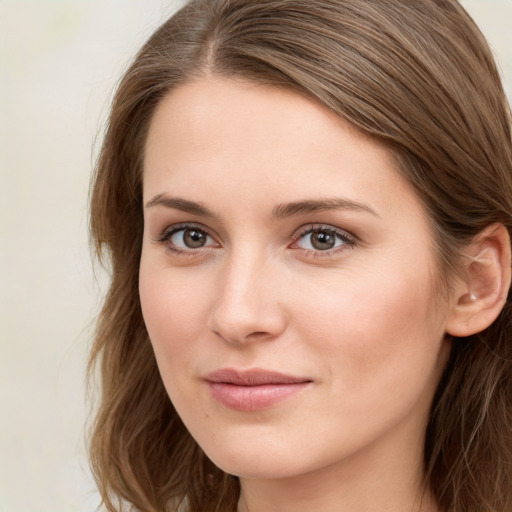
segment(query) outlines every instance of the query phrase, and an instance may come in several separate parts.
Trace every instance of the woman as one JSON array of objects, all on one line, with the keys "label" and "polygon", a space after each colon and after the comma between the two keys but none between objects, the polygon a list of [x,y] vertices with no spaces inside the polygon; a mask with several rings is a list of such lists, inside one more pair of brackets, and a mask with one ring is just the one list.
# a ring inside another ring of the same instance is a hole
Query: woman
[{"label": "woman", "polygon": [[510,239],[512,202],[510,113],[489,48],[474,23],[455,0],[271,0],[192,0],[151,37],[125,75],[116,94],[92,190],[91,231],[99,254],[108,249],[113,278],[98,324],[91,364],[101,363],[102,398],[91,441],[91,461],[107,510],[120,510],[123,501],[138,510],[235,511],[499,511],[512,510],[512,352],[510,336]]}]

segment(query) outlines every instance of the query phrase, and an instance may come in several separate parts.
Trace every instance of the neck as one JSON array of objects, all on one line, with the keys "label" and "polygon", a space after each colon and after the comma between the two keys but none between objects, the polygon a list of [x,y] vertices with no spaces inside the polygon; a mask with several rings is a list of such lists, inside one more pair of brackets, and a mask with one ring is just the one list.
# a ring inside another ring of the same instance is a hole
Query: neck
[{"label": "neck", "polygon": [[423,438],[410,440],[409,450],[395,451],[396,446],[392,439],[387,443],[366,447],[364,453],[360,452],[333,465],[296,476],[269,479],[241,478],[241,494],[237,512],[309,512],[314,509],[324,512],[440,512],[431,493],[424,484],[423,473]]},{"label": "neck", "polygon": [[395,474],[381,475],[373,475],[367,478],[362,478],[355,474],[341,476],[333,481],[332,475],[304,475],[299,478],[291,478],[275,480],[242,480],[238,512],[309,512],[314,509],[324,512],[439,512],[431,493],[418,482],[409,477],[409,481],[405,481]]}]

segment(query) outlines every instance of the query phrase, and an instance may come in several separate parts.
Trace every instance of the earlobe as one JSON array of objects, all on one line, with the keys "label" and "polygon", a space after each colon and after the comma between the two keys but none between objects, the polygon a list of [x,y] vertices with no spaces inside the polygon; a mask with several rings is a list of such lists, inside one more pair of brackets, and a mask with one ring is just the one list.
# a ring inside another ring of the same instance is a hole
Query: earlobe
[{"label": "earlobe", "polygon": [[480,233],[467,249],[466,268],[467,279],[460,281],[455,287],[452,306],[446,327],[446,333],[456,337],[465,337],[482,331],[491,325],[498,316],[506,301],[511,279],[511,254],[510,239],[507,229],[501,224],[492,224]]}]

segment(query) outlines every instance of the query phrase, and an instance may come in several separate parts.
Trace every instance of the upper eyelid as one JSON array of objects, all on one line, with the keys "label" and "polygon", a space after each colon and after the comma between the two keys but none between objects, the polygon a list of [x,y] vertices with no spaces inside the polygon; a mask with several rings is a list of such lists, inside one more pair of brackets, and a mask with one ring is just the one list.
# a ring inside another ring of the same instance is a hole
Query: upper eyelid
[{"label": "upper eyelid", "polygon": [[173,234],[179,231],[194,228],[204,232],[209,236],[217,240],[218,237],[213,234],[210,229],[200,223],[190,222],[186,222],[184,223],[179,223],[170,225],[161,230],[156,240],[159,241],[163,241],[169,238]]},{"label": "upper eyelid", "polygon": [[343,236],[348,239],[355,243],[358,241],[357,237],[349,231],[329,224],[313,223],[304,225],[297,229],[292,236],[293,240],[295,241],[304,236],[310,233],[319,230],[332,231]]}]

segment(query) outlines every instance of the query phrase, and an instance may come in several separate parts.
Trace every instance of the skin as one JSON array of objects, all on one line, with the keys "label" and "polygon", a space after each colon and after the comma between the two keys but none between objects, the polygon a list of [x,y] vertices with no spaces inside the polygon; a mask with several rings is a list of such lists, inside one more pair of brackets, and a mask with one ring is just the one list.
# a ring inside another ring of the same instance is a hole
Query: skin
[{"label": "skin", "polygon": [[[433,242],[429,223],[421,204],[408,183],[398,173],[390,152],[369,140],[321,106],[294,93],[244,82],[207,76],[173,90],[159,105],[149,129],[144,166],[145,229],[140,269],[140,292],[143,314],[166,390],[184,423],[208,456],[224,471],[240,476],[242,490],[239,511],[425,511],[438,510],[427,492],[420,501],[424,434],[432,399],[450,350],[445,334],[455,301],[437,289]],[[303,391],[272,407],[250,412],[229,409],[214,399],[203,376],[221,368],[261,368],[310,379],[311,383]],[[346,202],[314,211],[275,211],[280,204],[341,198]],[[312,232],[323,235],[336,231],[334,248],[320,251],[313,243]],[[202,230],[204,245],[194,249],[187,247],[186,226]],[[211,216],[187,203],[168,200],[176,197],[207,208]],[[164,241],[162,233],[176,232]]]}]

